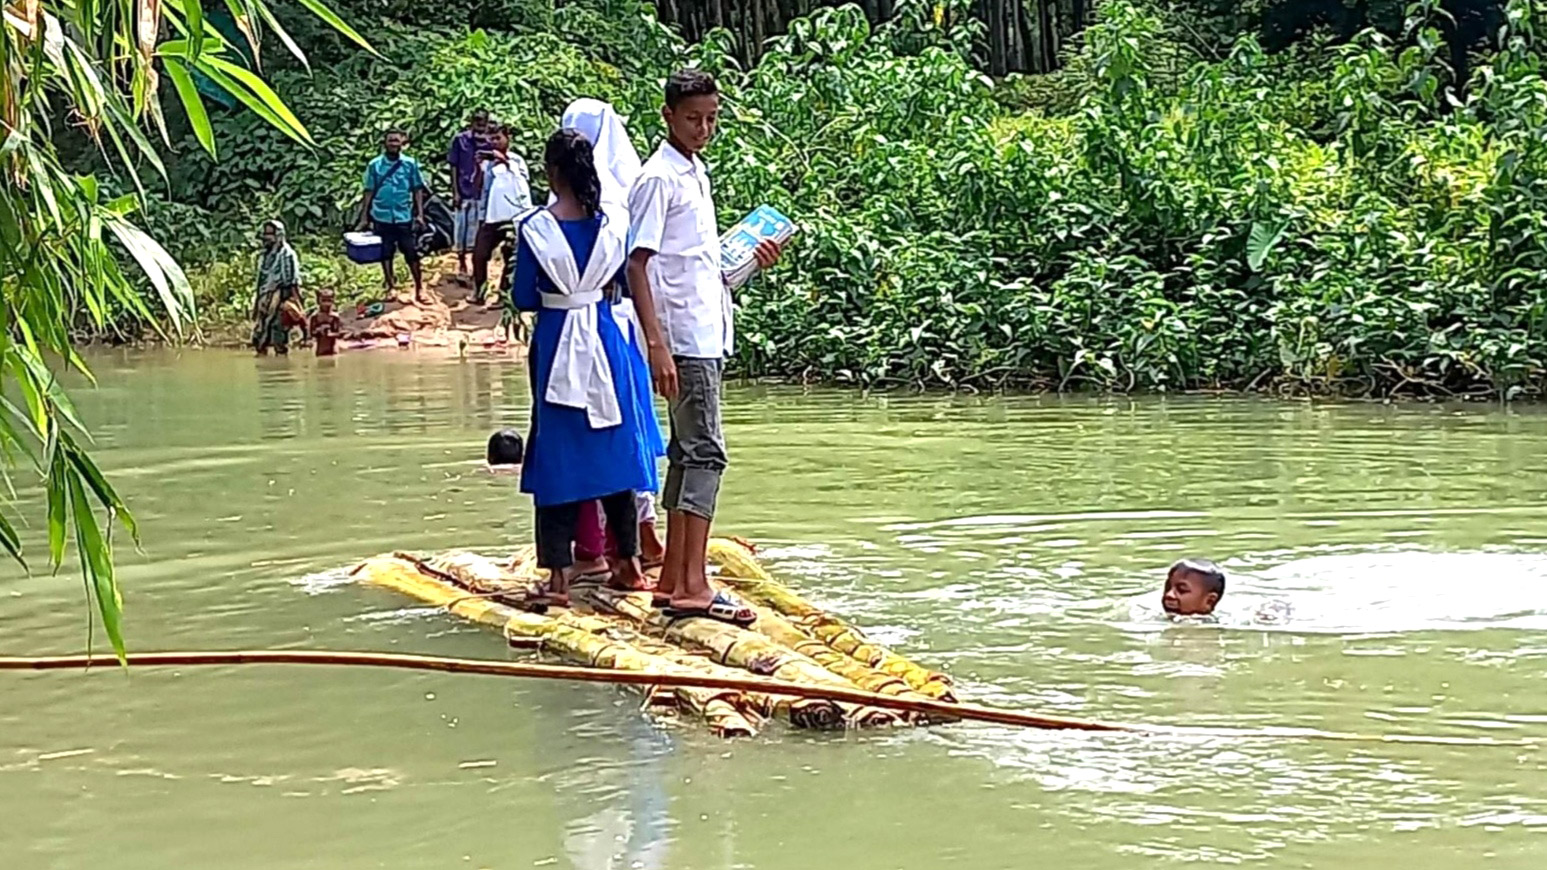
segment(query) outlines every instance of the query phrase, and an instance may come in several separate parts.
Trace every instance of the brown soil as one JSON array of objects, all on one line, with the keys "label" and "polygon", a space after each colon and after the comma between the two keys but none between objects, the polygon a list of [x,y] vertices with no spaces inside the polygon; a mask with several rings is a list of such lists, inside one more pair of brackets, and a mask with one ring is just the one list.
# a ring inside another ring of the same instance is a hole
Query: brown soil
[{"label": "brown soil", "polygon": [[383,312],[375,315],[364,315],[364,307],[348,307],[339,311],[343,324],[343,348],[351,350],[398,346],[406,343],[416,347],[443,348],[462,353],[475,349],[503,349],[511,338],[501,323],[503,308],[500,304],[473,304],[471,279],[456,275],[455,256],[442,256],[424,261],[425,302],[412,301],[412,283],[404,281],[398,285],[398,299],[386,299]]}]

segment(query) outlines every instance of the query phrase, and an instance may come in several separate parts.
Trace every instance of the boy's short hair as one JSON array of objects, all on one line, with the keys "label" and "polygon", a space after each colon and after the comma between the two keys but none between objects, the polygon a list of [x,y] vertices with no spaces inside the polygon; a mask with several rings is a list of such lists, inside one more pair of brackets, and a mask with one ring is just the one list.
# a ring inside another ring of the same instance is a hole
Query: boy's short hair
[{"label": "boy's short hair", "polygon": [[712,75],[700,69],[686,68],[673,73],[667,80],[665,90],[665,103],[668,108],[675,108],[685,99],[698,96],[710,96],[719,94],[718,85]]},{"label": "boy's short hair", "polygon": [[506,428],[498,431],[490,436],[487,448],[487,463],[492,466],[501,465],[521,465],[524,458],[524,445],[522,436],[514,429]]},{"label": "boy's short hair", "polygon": [[394,126],[389,126],[382,134],[383,139],[393,135],[396,135],[407,140],[407,132],[400,127]]},{"label": "boy's short hair", "polygon": [[1205,584],[1206,590],[1222,597],[1225,591],[1226,583],[1226,575],[1222,568],[1211,560],[1189,557],[1178,561],[1172,565],[1168,572],[1168,577],[1172,576],[1179,571],[1183,571],[1201,578]]}]

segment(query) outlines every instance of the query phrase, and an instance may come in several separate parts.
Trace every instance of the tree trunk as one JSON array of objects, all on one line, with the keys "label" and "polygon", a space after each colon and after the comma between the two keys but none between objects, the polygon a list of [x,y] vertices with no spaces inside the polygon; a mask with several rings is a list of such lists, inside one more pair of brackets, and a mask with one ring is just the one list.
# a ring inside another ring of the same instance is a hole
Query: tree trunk
[{"label": "tree trunk", "polygon": [[[1060,50],[1065,39],[1083,30],[1094,0],[973,0],[970,13],[983,23],[988,72],[999,77],[1011,72],[1049,72],[1060,67]],[[821,6],[837,6],[842,0],[654,0],[661,21],[675,25],[688,41],[699,41],[711,28],[724,27],[736,36],[739,58],[749,65],[756,62],[766,41],[784,32],[792,20],[808,15]],[[872,23],[882,23],[897,14],[897,0],[846,0],[857,3]]]}]

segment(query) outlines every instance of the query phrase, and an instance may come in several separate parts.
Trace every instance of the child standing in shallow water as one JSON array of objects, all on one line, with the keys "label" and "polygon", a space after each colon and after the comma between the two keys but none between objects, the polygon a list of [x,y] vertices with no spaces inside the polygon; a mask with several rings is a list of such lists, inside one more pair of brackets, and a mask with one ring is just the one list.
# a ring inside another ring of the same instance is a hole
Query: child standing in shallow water
[{"label": "child standing in shallow water", "polygon": [[334,310],[335,297],[332,290],[324,289],[318,291],[318,311],[311,316],[308,327],[308,333],[315,343],[315,352],[317,356],[331,356],[337,354],[337,341],[341,333],[341,320]]}]

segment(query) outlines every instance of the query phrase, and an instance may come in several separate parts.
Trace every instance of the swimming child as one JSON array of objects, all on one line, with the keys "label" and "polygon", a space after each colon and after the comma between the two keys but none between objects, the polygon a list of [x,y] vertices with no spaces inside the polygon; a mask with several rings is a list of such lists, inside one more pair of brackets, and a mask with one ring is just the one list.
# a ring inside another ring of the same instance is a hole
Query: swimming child
[{"label": "swimming child", "polygon": [[332,290],[322,289],[317,292],[318,309],[309,320],[308,332],[315,342],[315,352],[317,356],[331,356],[337,354],[337,341],[341,331],[341,320],[334,310],[335,297]]},{"label": "swimming child", "polygon": [[1215,563],[1207,559],[1187,558],[1174,563],[1169,569],[1163,591],[1162,606],[1166,613],[1173,616],[1199,616],[1212,614],[1225,590],[1226,578],[1224,571]]},{"label": "swimming child", "polygon": [[513,429],[504,428],[490,436],[487,447],[486,462],[491,471],[498,473],[518,469],[524,459],[524,441],[522,436]]}]

